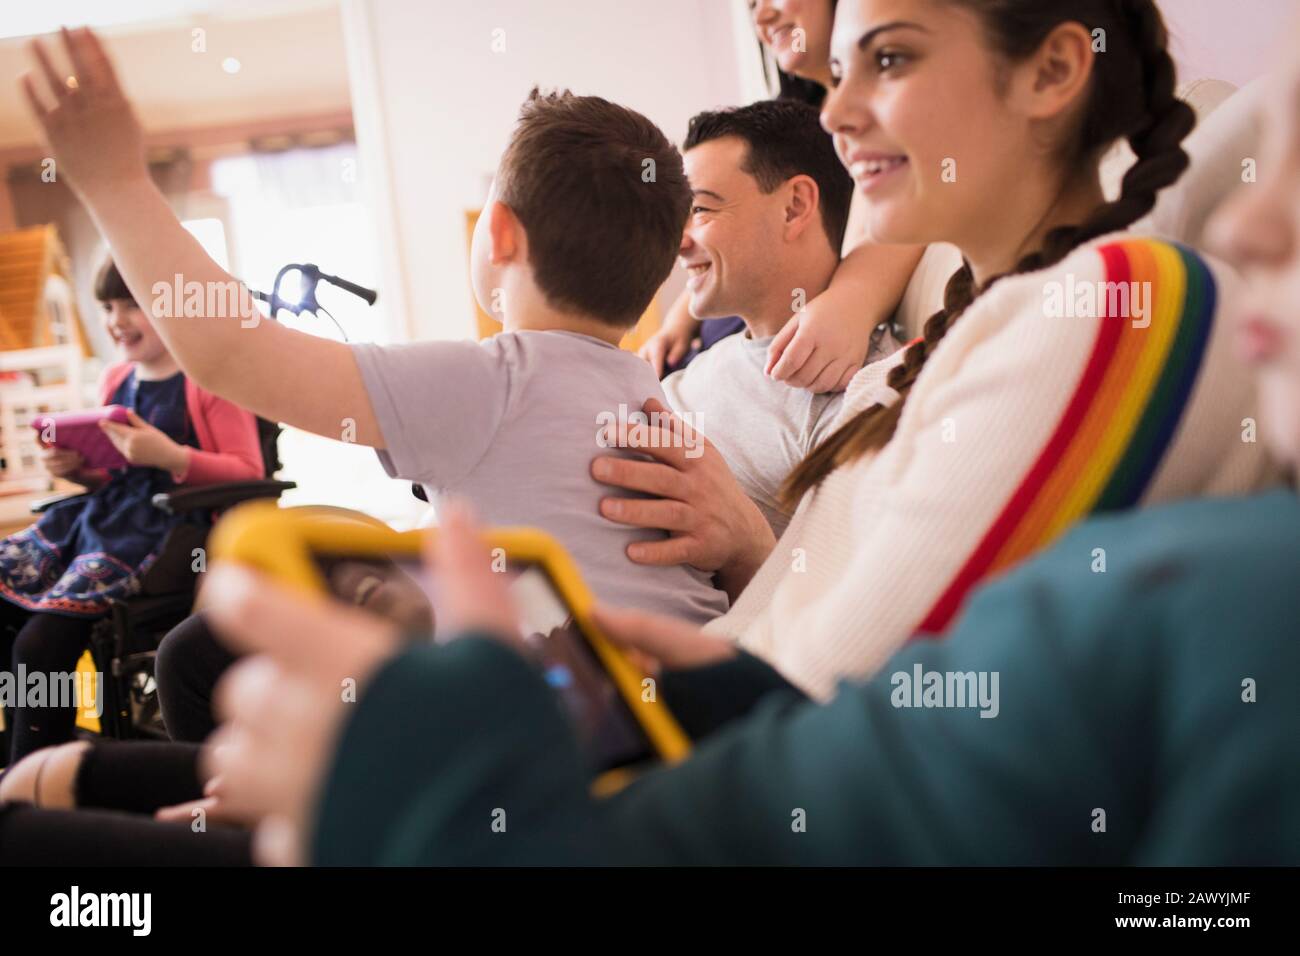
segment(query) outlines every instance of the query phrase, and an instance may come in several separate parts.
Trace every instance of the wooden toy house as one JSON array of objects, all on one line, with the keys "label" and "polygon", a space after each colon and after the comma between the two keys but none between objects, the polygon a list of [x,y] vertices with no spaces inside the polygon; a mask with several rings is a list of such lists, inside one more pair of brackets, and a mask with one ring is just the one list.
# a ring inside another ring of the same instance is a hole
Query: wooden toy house
[{"label": "wooden toy house", "polygon": [[89,354],[70,278],[68,260],[54,226],[48,225],[0,233],[0,495],[26,493],[49,485],[37,458],[38,447],[30,423],[38,414],[79,409],[86,403],[82,388],[83,363]]}]

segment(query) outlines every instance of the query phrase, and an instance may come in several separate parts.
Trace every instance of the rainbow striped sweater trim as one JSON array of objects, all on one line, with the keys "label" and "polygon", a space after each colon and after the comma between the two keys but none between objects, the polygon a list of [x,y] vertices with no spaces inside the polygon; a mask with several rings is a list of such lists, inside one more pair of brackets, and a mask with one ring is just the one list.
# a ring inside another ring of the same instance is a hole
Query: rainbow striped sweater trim
[{"label": "rainbow striped sweater trim", "polygon": [[1073,524],[1093,514],[1136,506],[1148,489],[1186,411],[1205,356],[1216,314],[1217,288],[1211,272],[1195,252],[1175,243],[1137,238],[1099,247],[1108,287],[1145,290],[1144,322],[1131,321],[1130,308],[1120,309],[1115,296],[1097,296],[1099,322],[1091,350],[1057,427],[975,549],[923,620],[918,636],[941,635],[953,620],[967,594],[983,580],[1047,546]]}]

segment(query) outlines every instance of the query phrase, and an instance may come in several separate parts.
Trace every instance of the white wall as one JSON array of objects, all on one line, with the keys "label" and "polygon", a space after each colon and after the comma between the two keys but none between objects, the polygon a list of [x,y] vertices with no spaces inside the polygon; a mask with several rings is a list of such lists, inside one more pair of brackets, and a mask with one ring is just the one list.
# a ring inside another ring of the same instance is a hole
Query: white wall
[{"label": "white wall", "polygon": [[[465,210],[481,206],[487,183],[510,133],[519,104],[533,85],[568,87],[579,93],[596,93],[646,113],[675,141],[682,139],[689,117],[699,110],[752,100],[754,84],[744,85],[737,57],[745,24],[734,8],[744,0],[480,0],[469,3],[440,0],[341,0],[364,182],[379,213],[386,300],[410,337],[461,337],[472,334],[472,303],[466,268]],[[1183,81],[1210,75],[1243,85],[1266,68],[1272,47],[1289,37],[1296,0],[1159,0],[1170,27]],[[494,30],[503,30],[504,51],[492,52]]]},{"label": "white wall", "polygon": [[[472,4],[404,0],[344,0],[344,15],[359,145],[363,155],[361,178],[381,204],[381,232],[400,239],[400,246],[386,248],[387,283],[400,282],[413,337],[462,337],[472,334],[472,300],[468,282],[464,211],[479,207],[522,102],[534,84],[602,96],[645,113],[675,142],[681,142],[689,117],[699,110],[742,102],[730,10],[723,0],[656,0],[650,4],[625,0],[476,0]],[[492,52],[494,30],[504,30],[504,52]]]},{"label": "white wall", "polygon": [[1180,80],[1187,81],[1207,77],[1226,80],[1241,86],[1258,76],[1277,60],[1278,51],[1294,49],[1294,27],[1300,12],[1300,5],[1293,0],[1158,0],[1171,33],[1173,52],[1180,65]]}]

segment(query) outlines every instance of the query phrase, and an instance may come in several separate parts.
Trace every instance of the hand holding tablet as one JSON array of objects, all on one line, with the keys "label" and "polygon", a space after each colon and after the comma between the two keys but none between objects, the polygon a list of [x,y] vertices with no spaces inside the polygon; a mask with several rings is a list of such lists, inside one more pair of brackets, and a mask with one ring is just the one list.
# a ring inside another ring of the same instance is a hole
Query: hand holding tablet
[{"label": "hand holding tablet", "polygon": [[30,425],[39,433],[39,440],[43,446],[78,452],[82,456],[85,469],[115,469],[128,467],[129,463],[101,428],[101,421],[111,421],[123,424],[131,424],[127,408],[117,405],[109,405],[99,409],[37,416]]},{"label": "hand holding tablet", "polygon": [[[285,509],[262,501],[235,507],[217,523],[209,543],[212,558],[253,568],[303,593],[329,594],[330,570],[340,562],[385,563],[390,573],[426,596],[435,625],[434,641],[442,641],[466,630],[498,632],[534,663],[559,697],[601,778],[595,783],[596,792],[609,792],[627,779],[627,772],[651,762],[680,760],[690,751],[690,741],[663,701],[642,696],[644,676],[623,650],[605,637],[592,617],[593,601],[571,557],[553,538],[533,528],[499,528],[482,532],[483,554],[493,554],[492,583],[505,589],[505,596],[494,603],[490,595],[474,600],[460,579],[450,588],[441,587],[443,575],[420,557],[437,531],[396,532],[381,523],[319,509]],[[319,647],[318,635],[313,635],[312,647]]]}]

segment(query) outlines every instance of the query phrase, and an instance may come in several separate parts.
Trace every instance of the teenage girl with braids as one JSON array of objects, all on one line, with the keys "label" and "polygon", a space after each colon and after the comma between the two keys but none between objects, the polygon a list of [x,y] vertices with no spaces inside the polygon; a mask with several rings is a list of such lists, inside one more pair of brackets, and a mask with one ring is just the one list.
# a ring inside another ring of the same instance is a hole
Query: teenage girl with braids
[{"label": "teenage girl with braids", "polygon": [[[948,284],[944,308],[926,323],[923,337],[893,360],[867,367],[849,387],[839,429],[790,476],[787,492],[799,510],[779,543],[766,536],[711,451],[690,460],[670,449],[650,450],[658,462],[596,460],[596,477],[661,499],[605,499],[605,516],[636,525],[673,529],[667,541],[632,546],[633,561],[686,562],[712,570],[740,597],[708,630],[733,637],[816,697],[828,697],[839,678],[870,675],[912,635],[943,635],[973,586],[1039,550],[1087,515],[1181,498],[1246,492],[1268,482],[1273,470],[1262,447],[1242,440],[1243,419],[1256,417],[1252,385],[1232,367],[1218,318],[1236,288],[1232,274],[1175,243],[1125,234],[1188,165],[1180,143],[1195,124],[1191,108],[1175,98],[1175,71],[1161,14],[1149,0],[845,0],[838,5],[833,44],[834,86],[822,116],[866,200],[871,235],[903,243],[951,242],[964,253],[964,265]],[[684,647],[717,639],[664,620],[609,614],[606,626],[632,641],[645,632]],[[1101,156],[1122,137],[1138,155],[1117,201],[1106,203],[1097,173]],[[1143,297],[1109,302],[1108,282]],[[1105,558],[1085,550],[1078,560],[1085,571]]]}]

